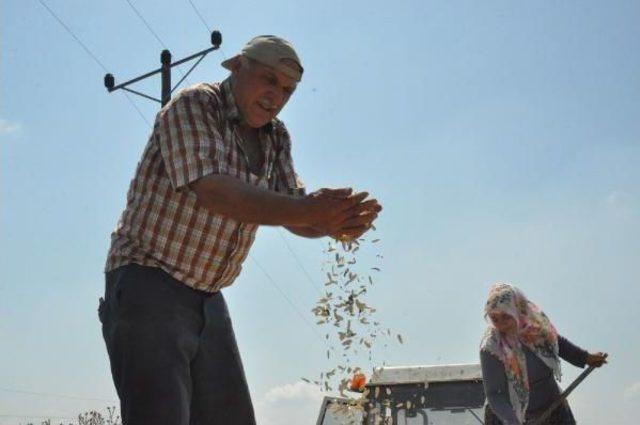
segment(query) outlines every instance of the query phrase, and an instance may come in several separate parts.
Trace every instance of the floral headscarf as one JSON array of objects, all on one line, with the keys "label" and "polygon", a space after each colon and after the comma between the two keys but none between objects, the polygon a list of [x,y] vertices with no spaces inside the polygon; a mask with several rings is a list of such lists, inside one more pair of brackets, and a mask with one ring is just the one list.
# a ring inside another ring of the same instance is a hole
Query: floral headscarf
[{"label": "floral headscarf", "polygon": [[525,355],[523,351],[523,346],[527,347],[551,369],[559,381],[561,376],[560,363],[558,352],[558,335],[556,329],[544,313],[539,307],[527,299],[525,295],[517,287],[504,283],[495,283],[490,289],[488,298],[485,308],[485,317],[494,312],[506,313],[515,319],[517,323],[517,334],[509,336],[502,334],[491,323],[486,331],[481,344],[481,349],[493,355],[503,363],[508,383],[510,402],[519,420],[524,423],[529,400],[529,386]]}]

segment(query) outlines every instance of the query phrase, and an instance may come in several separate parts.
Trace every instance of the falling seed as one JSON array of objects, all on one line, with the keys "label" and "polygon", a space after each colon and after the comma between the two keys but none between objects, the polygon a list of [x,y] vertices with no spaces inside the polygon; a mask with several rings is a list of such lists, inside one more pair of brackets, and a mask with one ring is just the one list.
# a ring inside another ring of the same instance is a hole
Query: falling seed
[{"label": "falling seed", "polygon": [[[324,284],[327,289],[332,288],[317,300],[315,307],[311,311],[316,316],[318,325],[333,325],[328,329],[335,330],[324,334],[328,348],[326,352],[327,359],[335,359],[337,363],[333,370],[320,373],[320,381],[313,381],[327,392],[332,390],[331,380],[336,379],[337,390],[342,396],[348,387],[348,381],[345,376],[358,369],[352,362],[353,356],[357,355],[362,346],[366,347],[369,361],[372,362],[372,351],[379,336],[385,333],[378,320],[374,320],[376,309],[366,304],[365,296],[369,287],[373,287],[374,281],[370,275],[364,275],[361,279],[356,268],[358,263],[355,254],[365,239],[361,239],[352,243],[329,244],[325,251],[329,261],[325,261],[322,266],[327,278]],[[347,398],[347,405],[342,405],[345,409],[356,408],[364,410],[366,396],[363,394],[360,399]],[[364,276],[367,276],[368,285],[364,285]],[[379,267],[371,267],[371,270],[381,271]],[[381,239],[374,239],[369,243],[376,243]],[[380,393],[380,388],[376,386],[376,395]],[[387,334],[391,337],[391,330],[387,329]],[[378,253],[375,258],[383,258]],[[391,394],[391,389],[387,388],[388,393]]]},{"label": "falling seed", "polygon": [[399,333],[397,336],[398,341],[402,344],[403,344],[403,339],[401,335]]}]

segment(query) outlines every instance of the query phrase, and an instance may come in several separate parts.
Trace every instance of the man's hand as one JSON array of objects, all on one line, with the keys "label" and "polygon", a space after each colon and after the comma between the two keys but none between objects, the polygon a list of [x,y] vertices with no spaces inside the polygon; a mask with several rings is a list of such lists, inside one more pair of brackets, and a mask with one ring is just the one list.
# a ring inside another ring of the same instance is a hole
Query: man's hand
[{"label": "man's hand", "polygon": [[309,198],[319,203],[335,203],[336,200],[342,201],[339,205],[341,210],[339,214],[328,218],[328,222],[323,225],[313,225],[325,234],[339,240],[351,240],[356,239],[366,232],[372,225],[372,223],[377,217],[382,208],[375,199],[364,201],[369,194],[365,192],[353,194],[351,188],[332,189],[324,188],[310,194]]},{"label": "man's hand", "polygon": [[372,227],[372,223],[377,217],[382,208],[374,198],[363,202],[355,207],[351,209],[352,217],[343,222],[338,230],[330,235],[332,238],[343,241],[349,241],[357,239]]}]

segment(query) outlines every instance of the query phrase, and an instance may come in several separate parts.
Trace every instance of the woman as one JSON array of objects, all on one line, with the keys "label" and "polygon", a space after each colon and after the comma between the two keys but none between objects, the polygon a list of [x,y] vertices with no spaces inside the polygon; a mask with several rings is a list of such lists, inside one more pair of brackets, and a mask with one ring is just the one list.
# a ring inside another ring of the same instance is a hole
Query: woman
[{"label": "woman", "polygon": [[[481,345],[480,354],[485,392],[488,400],[485,416],[485,425],[520,425],[541,415],[561,393],[555,379],[560,379],[560,357],[579,368],[587,365],[599,367],[606,362],[606,354],[600,353],[591,354],[576,346],[558,334],[546,315],[517,288],[511,285],[499,283],[491,287],[485,309],[485,317],[489,318],[491,323],[484,335]],[[554,411],[545,424],[571,425],[576,423],[567,402]]]}]

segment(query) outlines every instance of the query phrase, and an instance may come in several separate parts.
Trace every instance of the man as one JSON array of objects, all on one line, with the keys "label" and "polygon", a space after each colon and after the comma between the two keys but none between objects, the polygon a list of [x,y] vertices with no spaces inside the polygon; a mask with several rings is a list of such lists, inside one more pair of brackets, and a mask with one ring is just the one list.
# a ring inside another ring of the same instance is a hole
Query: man
[{"label": "man", "polygon": [[240,271],[259,225],[284,226],[293,233],[307,237],[331,236],[340,239],[358,238],[371,226],[381,208],[376,200],[366,200],[367,193],[352,194],[350,189],[322,189],[307,196],[293,168],[289,135],[283,123],[275,118],[297,87],[304,70],[291,44],[275,36],[259,36],[249,41],[240,54],[222,63],[232,74],[221,84],[201,84],[183,91],[159,112],[151,135],[128,192],[127,205],[116,228],[106,264],[106,291],[99,309],[114,382],[121,401],[121,414],[125,425],[250,425],[255,423],[253,409],[229,315],[220,289],[233,283]]}]

